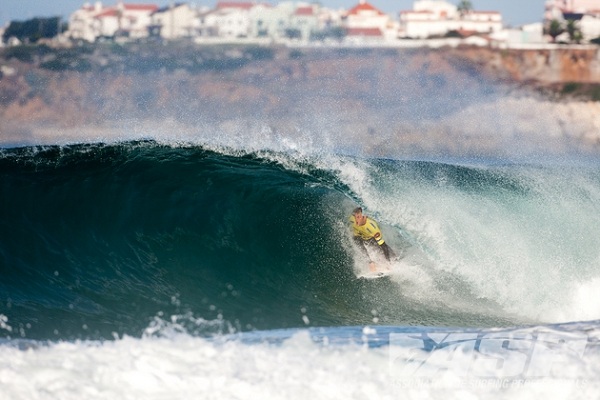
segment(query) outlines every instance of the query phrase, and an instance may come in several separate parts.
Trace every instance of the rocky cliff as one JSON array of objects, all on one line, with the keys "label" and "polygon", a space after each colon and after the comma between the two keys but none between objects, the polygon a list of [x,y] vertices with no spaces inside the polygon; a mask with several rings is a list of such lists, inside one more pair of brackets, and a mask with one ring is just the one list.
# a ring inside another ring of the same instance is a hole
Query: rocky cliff
[{"label": "rocky cliff", "polygon": [[571,47],[549,50],[518,50],[512,49],[504,50],[485,48],[464,48],[459,51],[465,58],[475,63],[479,68],[492,76],[519,82],[536,82],[540,84],[547,84],[573,82],[586,83],[600,83],[600,48],[588,47],[583,48]]}]

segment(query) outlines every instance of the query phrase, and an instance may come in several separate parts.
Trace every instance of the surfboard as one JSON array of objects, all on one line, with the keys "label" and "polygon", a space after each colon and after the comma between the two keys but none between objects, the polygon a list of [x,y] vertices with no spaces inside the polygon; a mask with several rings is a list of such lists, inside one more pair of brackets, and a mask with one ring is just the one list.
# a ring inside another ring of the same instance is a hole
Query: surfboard
[{"label": "surfboard", "polygon": [[381,271],[371,271],[357,275],[358,279],[376,279],[389,276],[392,272],[391,270],[385,270]]}]

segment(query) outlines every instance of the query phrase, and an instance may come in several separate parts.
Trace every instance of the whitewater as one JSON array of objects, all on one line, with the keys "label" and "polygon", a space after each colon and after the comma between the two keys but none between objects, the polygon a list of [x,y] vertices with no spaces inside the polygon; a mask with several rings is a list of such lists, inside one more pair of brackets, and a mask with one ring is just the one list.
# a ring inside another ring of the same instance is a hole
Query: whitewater
[{"label": "whitewater", "polygon": [[[98,131],[40,132],[17,143],[13,138],[0,150],[1,206],[0,231],[0,399],[56,399],[294,398],[340,399],[511,398],[586,399],[600,396],[600,323],[600,165],[594,145],[598,123],[595,105],[556,104],[528,97],[516,97],[468,107],[442,118],[406,123],[406,136],[421,135],[430,145],[412,149],[395,144],[394,135],[336,130],[330,120],[312,119],[287,133],[256,120],[182,126],[173,121],[131,121]],[[347,215],[358,204],[380,223],[388,244],[404,256],[399,273],[389,278],[363,282],[355,277],[364,264],[348,236]]]}]

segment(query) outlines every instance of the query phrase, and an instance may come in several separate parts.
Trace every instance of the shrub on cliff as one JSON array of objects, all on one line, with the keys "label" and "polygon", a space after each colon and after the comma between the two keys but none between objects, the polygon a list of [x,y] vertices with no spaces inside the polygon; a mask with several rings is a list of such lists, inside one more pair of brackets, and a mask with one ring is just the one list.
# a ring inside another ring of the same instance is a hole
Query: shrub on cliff
[{"label": "shrub on cliff", "polygon": [[20,45],[6,48],[3,52],[3,57],[7,60],[13,59],[13,58],[26,63],[34,63],[39,59],[53,52],[53,50],[46,45]]},{"label": "shrub on cliff", "polygon": [[597,101],[600,102],[600,85],[595,85],[590,91],[590,97],[593,101]]},{"label": "shrub on cliff", "polygon": [[85,59],[80,58],[66,57],[57,57],[51,60],[41,63],[40,66],[41,68],[50,70],[55,71],[64,71],[68,70],[80,72],[87,72],[92,70],[92,65],[90,61]]},{"label": "shrub on cliff", "polygon": [[89,58],[92,58],[93,50],[90,46],[80,46],[66,49],[55,49],[49,54],[45,56],[39,65],[41,68],[54,71],[63,71],[68,70],[82,72],[86,72],[92,70],[92,63]]}]

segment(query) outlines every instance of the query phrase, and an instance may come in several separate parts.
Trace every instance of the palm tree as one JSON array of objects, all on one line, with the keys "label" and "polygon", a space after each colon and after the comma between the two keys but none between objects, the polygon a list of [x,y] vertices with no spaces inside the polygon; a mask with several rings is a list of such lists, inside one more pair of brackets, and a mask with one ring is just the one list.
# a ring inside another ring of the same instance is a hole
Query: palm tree
[{"label": "palm tree", "polygon": [[458,3],[457,7],[457,11],[462,15],[466,14],[474,9],[471,1],[469,0],[462,0]]},{"label": "palm tree", "polygon": [[567,21],[567,25],[566,30],[569,36],[570,41],[578,44],[580,43],[582,39],[582,35],[581,31],[578,26],[577,21],[570,19]]},{"label": "palm tree", "polygon": [[556,38],[560,35],[565,32],[565,30],[561,22],[555,19],[551,21],[548,27],[547,32],[552,38],[552,43],[556,42]]}]

